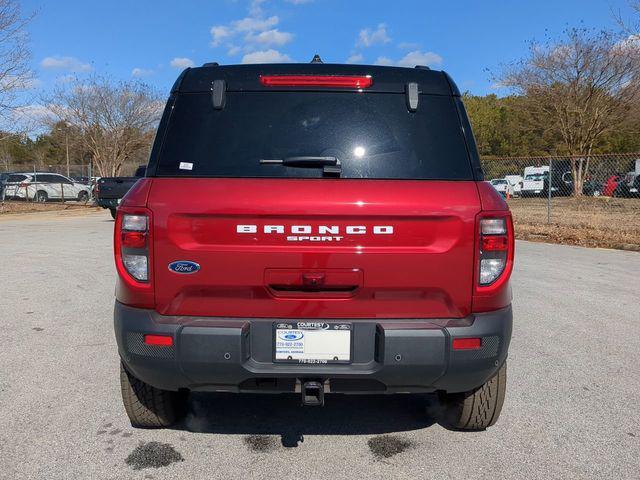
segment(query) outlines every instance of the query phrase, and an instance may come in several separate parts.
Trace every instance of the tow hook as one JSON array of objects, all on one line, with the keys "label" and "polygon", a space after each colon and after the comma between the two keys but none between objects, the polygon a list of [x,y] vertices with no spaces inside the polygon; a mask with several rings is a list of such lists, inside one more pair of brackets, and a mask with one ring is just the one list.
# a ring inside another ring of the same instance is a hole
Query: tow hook
[{"label": "tow hook", "polygon": [[320,381],[312,380],[302,381],[301,390],[302,406],[324,406],[324,384]]}]

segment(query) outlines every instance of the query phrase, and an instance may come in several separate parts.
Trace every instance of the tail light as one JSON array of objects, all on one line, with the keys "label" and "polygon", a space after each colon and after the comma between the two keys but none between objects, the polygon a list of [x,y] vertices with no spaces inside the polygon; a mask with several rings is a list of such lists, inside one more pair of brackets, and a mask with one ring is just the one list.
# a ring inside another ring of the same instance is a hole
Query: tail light
[{"label": "tail light", "polygon": [[477,288],[481,290],[500,285],[504,281],[508,280],[512,268],[514,244],[512,223],[510,215],[503,215],[497,216],[486,216],[479,218],[479,243]]},{"label": "tail light", "polygon": [[121,243],[121,256],[123,264],[127,273],[136,280],[144,282],[149,281],[149,260],[147,240],[148,232],[148,216],[139,214],[135,215],[125,213],[122,216],[120,233]]},{"label": "tail light", "polygon": [[137,291],[150,289],[151,271],[151,223],[152,219],[150,211],[140,208],[133,209],[119,208],[114,233],[114,245],[117,269],[120,277],[128,286],[133,288]]}]

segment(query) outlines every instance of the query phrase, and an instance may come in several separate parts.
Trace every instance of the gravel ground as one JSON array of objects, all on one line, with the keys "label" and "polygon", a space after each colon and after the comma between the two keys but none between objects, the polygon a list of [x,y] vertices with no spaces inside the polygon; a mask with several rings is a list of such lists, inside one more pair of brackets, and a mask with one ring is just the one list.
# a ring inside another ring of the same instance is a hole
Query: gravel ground
[{"label": "gravel ground", "polygon": [[178,429],[156,431],[131,429],[120,402],[117,353],[112,330],[114,271],[111,249],[112,222],[107,212],[68,216],[38,214],[0,219],[0,247],[4,275],[0,291],[0,478],[92,479],[233,478],[387,478],[637,478],[640,448],[640,411],[635,403],[640,387],[640,328],[639,291],[640,253],[518,242],[514,282],[515,327],[510,354],[507,400],[498,424],[484,433],[447,432],[425,413],[423,397],[329,397],[325,409],[299,408],[297,396],[193,395],[190,399],[190,416]]},{"label": "gravel ground", "polygon": [[567,197],[554,197],[551,202],[551,224],[547,224],[547,200],[543,198],[512,198],[507,202],[513,214],[517,239],[591,247],[613,248],[640,252],[640,198],[615,198],[602,196],[577,198]]}]

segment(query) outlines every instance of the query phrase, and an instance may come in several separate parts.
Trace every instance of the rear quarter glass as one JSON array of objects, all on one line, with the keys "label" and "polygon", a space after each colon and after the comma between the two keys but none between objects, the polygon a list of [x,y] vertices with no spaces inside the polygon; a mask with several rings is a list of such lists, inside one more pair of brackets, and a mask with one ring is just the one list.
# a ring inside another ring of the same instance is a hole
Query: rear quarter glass
[{"label": "rear quarter glass", "polygon": [[256,91],[250,92],[227,92],[225,109],[213,109],[210,93],[188,93],[174,95],[175,104],[168,122],[157,162],[156,176],[173,177],[234,177],[301,178],[322,176],[322,169],[285,167],[281,165],[260,165],[260,159],[278,159],[297,156],[335,156],[342,164],[341,178],[473,180],[472,169],[454,97],[443,95],[421,95],[418,111],[408,112],[404,94],[386,93]]}]

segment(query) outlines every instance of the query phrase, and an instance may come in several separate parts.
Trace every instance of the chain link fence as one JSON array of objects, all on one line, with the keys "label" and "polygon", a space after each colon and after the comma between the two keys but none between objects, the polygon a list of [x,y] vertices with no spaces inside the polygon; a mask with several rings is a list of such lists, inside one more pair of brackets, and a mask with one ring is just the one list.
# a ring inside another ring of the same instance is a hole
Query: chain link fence
[{"label": "chain link fence", "polygon": [[486,157],[482,159],[486,180],[491,182],[498,191],[506,197],[513,213],[518,237],[528,239],[543,240],[589,246],[599,246],[640,250],[640,154],[608,154],[585,157],[553,156],[547,157]]},{"label": "chain link fence", "polygon": [[[518,238],[581,245],[631,249],[640,251],[640,153],[596,155],[585,157],[550,156],[526,157],[483,157],[482,161],[487,181],[491,181],[496,189],[507,198],[514,217]],[[3,202],[8,192],[24,202],[43,201],[43,196],[37,192],[46,190],[46,201],[92,202],[96,178],[90,164],[36,166],[32,164],[15,164],[10,166],[0,166],[0,197]],[[24,186],[11,190],[6,183],[8,173],[37,174],[32,186]],[[73,183],[87,185],[88,199],[65,181],[43,182],[43,174],[58,174],[69,178]],[[135,168],[134,164],[123,167],[123,175],[131,175]]]},{"label": "chain link fence", "polygon": [[91,203],[94,195],[95,179],[92,175],[91,165],[86,164],[54,165],[40,166],[32,164],[12,164],[14,165],[0,167],[0,199],[3,203],[7,200],[17,200],[29,202],[41,202],[56,201],[65,203],[69,201],[85,203]]}]

